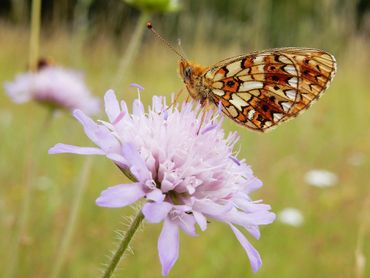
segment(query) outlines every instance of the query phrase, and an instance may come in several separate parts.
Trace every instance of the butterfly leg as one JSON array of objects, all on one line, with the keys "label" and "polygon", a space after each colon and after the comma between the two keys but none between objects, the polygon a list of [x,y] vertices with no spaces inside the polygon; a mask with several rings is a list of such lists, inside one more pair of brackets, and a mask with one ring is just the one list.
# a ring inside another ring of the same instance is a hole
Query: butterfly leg
[{"label": "butterfly leg", "polygon": [[204,122],[206,115],[210,112],[208,111],[214,110],[214,106],[210,101],[208,98],[204,98],[206,99],[202,99],[200,102],[203,108],[201,114],[202,112],[202,114],[199,126],[197,133],[198,135],[199,133],[201,128]]},{"label": "butterfly leg", "polygon": [[176,93],[173,103],[170,105],[175,104],[176,104],[179,98],[183,92],[184,90],[184,88],[182,88]]},{"label": "butterfly leg", "polygon": [[179,90],[176,94],[173,102],[165,109],[158,114],[160,114],[167,111],[173,107],[177,102],[183,91],[183,88]]}]

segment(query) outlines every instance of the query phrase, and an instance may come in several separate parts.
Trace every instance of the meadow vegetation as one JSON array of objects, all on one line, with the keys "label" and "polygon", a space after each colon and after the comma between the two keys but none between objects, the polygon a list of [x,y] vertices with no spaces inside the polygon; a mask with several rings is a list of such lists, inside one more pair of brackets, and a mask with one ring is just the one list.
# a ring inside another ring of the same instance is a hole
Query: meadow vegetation
[{"label": "meadow vegetation", "polygon": [[[262,229],[261,240],[250,240],[261,253],[264,265],[258,273],[252,275],[247,257],[227,226],[211,222],[207,231],[194,238],[181,234],[180,258],[168,277],[370,277],[370,163],[368,154],[370,150],[370,81],[369,76],[370,46],[368,33],[355,31],[355,19],[341,13],[329,14],[320,25],[306,14],[293,10],[297,26],[285,18],[280,22],[277,14],[264,20],[255,15],[239,21],[223,19],[216,21],[217,14],[205,13],[203,5],[198,14],[185,11],[167,18],[153,17],[159,31],[171,38],[180,37],[189,60],[208,65],[228,57],[259,49],[283,46],[297,46],[318,47],[333,53],[337,57],[338,72],[330,88],[320,101],[301,116],[266,134],[253,133],[225,119],[225,129],[238,131],[240,135],[240,158],[245,157],[265,186],[252,197],[272,205],[273,211],[277,212],[286,207],[296,207],[304,214],[304,224],[298,228],[284,225],[278,221]],[[33,188],[26,234],[22,237],[17,277],[48,277],[56,257],[71,206],[86,158],[72,155],[49,156],[46,150],[56,143],[61,142],[79,145],[91,145],[79,124],[67,113],[57,113],[49,123],[44,123],[51,114],[43,107],[34,103],[19,105],[12,103],[3,90],[0,100],[0,181],[0,276],[5,275],[26,183],[31,179]],[[116,231],[125,229],[126,218],[133,214],[133,208],[109,209],[96,206],[95,199],[106,186],[129,182],[107,158],[95,157],[92,162],[78,217],[77,226],[68,251],[61,277],[97,277],[102,266],[115,245]],[[41,56],[49,57],[56,63],[83,71],[93,94],[102,97],[107,89],[111,88],[120,58],[134,26],[133,18],[118,36],[107,32],[88,34],[81,39],[80,34],[71,32],[68,27],[44,26],[40,44]],[[170,95],[180,90],[183,85],[177,74],[177,57],[148,32],[143,39],[143,44],[121,83],[114,88],[119,96],[129,103],[138,94],[128,83],[138,83],[145,88],[141,96],[145,104],[149,104],[153,95]],[[128,253],[122,262],[116,277],[160,277],[160,266],[157,253],[157,240],[161,226],[145,224],[131,245],[133,254]],[[4,20],[0,22],[0,83],[14,79],[15,74],[26,69],[28,58],[29,27]],[[304,183],[304,174],[311,169],[327,169],[338,175],[338,184],[329,188],[316,188]],[[274,29],[270,38],[270,29],[275,23],[280,25],[281,34]],[[265,6],[254,7],[262,18]],[[359,259],[362,255],[367,264],[362,270]],[[274,1],[260,1],[272,9]],[[171,22],[176,22],[177,31],[171,30]],[[337,1],[322,1],[337,5]]]}]

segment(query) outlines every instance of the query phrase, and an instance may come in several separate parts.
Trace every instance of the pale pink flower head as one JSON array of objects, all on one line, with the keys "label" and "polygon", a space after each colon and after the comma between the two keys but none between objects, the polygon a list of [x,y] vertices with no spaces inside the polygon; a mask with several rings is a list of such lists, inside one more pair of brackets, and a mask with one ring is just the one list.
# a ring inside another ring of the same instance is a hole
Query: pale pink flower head
[{"label": "pale pink flower head", "polygon": [[105,155],[125,172],[129,171],[136,181],[132,183],[115,185],[103,191],[96,202],[101,207],[122,207],[132,204],[142,198],[146,199],[142,211],[148,223],[164,223],[158,242],[158,249],[163,275],[167,275],[178,258],[179,250],[179,229],[191,236],[197,235],[196,223],[202,232],[206,230],[208,221],[220,221],[229,225],[249,257],[253,271],[257,271],[262,263],[259,253],[249,242],[245,236],[236,226],[240,226],[256,238],[260,237],[259,226],[271,223],[275,218],[268,205],[263,204],[261,200],[253,201],[248,194],[262,186],[261,181],[254,176],[249,166],[242,160],[237,159],[233,150],[239,136],[234,132],[226,136],[221,126],[221,115],[207,112],[202,120],[203,111],[200,106],[189,103],[167,107],[165,97],[153,97],[153,103],[146,113],[141,101],[137,99],[133,102],[132,113],[130,113],[125,102],[118,102],[113,91],[108,91],[105,96],[105,109],[109,120],[96,123],[79,110],[75,111],[74,115],[83,126],[86,134],[98,147],[81,147],[70,145],[58,144],[50,149],[49,153],[68,153]]},{"label": "pale pink flower head", "polygon": [[92,96],[84,81],[83,75],[79,72],[52,65],[50,66],[44,66],[35,72],[28,72],[17,75],[14,81],[10,82],[5,82],[4,86],[7,93],[12,100],[17,103],[22,103],[33,100],[49,106],[53,108],[72,110],[78,109],[89,115],[99,113],[99,100]]}]

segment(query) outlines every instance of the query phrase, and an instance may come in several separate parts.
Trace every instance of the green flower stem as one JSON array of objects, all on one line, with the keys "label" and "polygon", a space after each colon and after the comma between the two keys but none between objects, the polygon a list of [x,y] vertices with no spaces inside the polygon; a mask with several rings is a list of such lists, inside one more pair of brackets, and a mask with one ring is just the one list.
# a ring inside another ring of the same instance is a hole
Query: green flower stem
[{"label": "green flower stem", "polygon": [[9,255],[9,263],[7,264],[8,268],[4,277],[10,277],[8,278],[16,277],[16,272],[18,264],[19,256],[19,252],[21,248],[22,243],[22,239],[25,237],[31,209],[32,198],[33,188],[33,184],[36,178],[37,172],[37,162],[38,158],[35,156],[40,152],[39,148],[42,147],[43,139],[45,136],[45,130],[49,130],[48,129],[54,116],[54,110],[49,110],[46,114],[46,118],[42,124],[40,129],[29,146],[27,153],[27,167],[25,187],[24,193],[22,200],[22,204],[21,209],[19,215],[19,219],[16,232],[15,231],[14,241],[12,244],[12,251]]},{"label": "green flower stem", "polygon": [[92,157],[87,157],[84,163],[81,174],[77,182],[76,188],[76,192],[75,192],[71,210],[69,214],[65,232],[64,233],[61,244],[59,248],[55,263],[50,277],[55,278],[59,277],[61,272],[64,261],[65,261],[66,253],[70,245],[71,239],[74,233],[78,216],[80,211],[82,197],[84,194],[88,180],[89,174],[91,169],[92,161]]},{"label": "green flower stem", "polygon": [[30,38],[29,59],[29,66],[31,71],[35,71],[37,68],[37,61],[39,57],[39,40],[40,34],[41,12],[41,0],[33,0],[32,2],[31,15],[31,25]]},{"label": "green flower stem", "polygon": [[146,28],[146,22],[150,19],[150,14],[145,11],[141,12],[135,29],[131,39],[127,48],[124,54],[120,60],[118,69],[115,76],[113,80],[113,88],[116,88],[118,84],[123,82],[124,78],[127,74],[127,70],[129,66],[130,66],[136,55],[141,43],[144,32]]},{"label": "green flower stem", "polygon": [[[18,226],[15,234],[14,243],[12,243],[12,247],[9,261],[8,266],[6,273],[4,277],[10,277],[8,278],[16,277],[16,273],[19,257],[19,253],[21,246],[22,242],[22,238],[25,236],[25,232],[27,228],[27,225],[29,217],[29,213],[31,201],[32,189],[32,185],[29,177],[25,185],[25,190],[23,194],[22,203],[19,219]],[[29,176],[29,174],[26,175]]]},{"label": "green flower stem", "polygon": [[107,278],[111,277],[117,266],[121,258],[128,246],[133,236],[137,230],[144,218],[144,216],[140,210],[136,217],[135,218],[132,222],[129,228],[119,245],[119,246],[111,260],[105,272],[104,273],[103,278]]},{"label": "green flower stem", "polygon": [[88,12],[93,0],[77,0],[74,10],[73,19],[73,34],[70,52],[74,61],[74,65],[80,67],[82,63],[83,46],[87,38],[88,34],[89,23]]}]

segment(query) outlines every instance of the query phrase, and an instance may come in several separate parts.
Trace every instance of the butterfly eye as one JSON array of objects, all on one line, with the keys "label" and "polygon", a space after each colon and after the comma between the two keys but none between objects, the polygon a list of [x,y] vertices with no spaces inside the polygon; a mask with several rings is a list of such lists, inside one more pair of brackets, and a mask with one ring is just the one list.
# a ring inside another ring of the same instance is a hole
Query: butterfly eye
[{"label": "butterfly eye", "polygon": [[184,78],[188,80],[189,79],[190,79],[192,74],[192,70],[191,67],[186,67],[184,71]]}]

